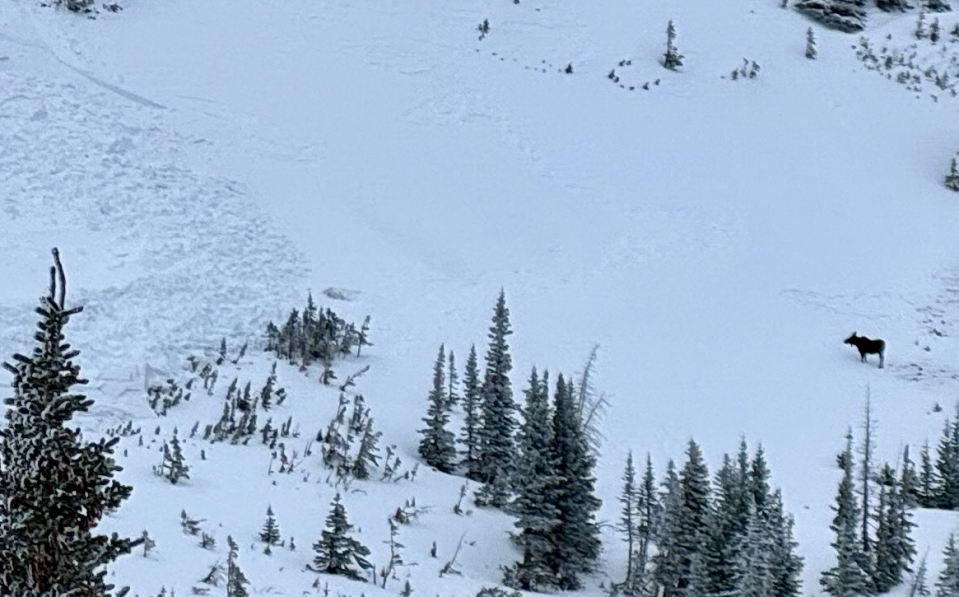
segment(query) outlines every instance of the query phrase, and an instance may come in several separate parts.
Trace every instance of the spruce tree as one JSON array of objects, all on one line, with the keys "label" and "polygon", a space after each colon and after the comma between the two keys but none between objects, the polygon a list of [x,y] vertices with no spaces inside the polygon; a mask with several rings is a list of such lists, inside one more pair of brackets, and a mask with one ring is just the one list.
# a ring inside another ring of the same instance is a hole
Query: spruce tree
[{"label": "spruce tree", "polygon": [[627,565],[626,576],[622,584],[623,591],[630,595],[636,592],[636,579],[634,575],[634,565],[636,558],[636,549],[638,541],[639,504],[637,483],[632,451],[629,450],[622,478],[623,483],[619,498],[621,506],[621,511],[618,529],[623,535],[623,540],[627,545]]},{"label": "spruce tree", "polygon": [[920,506],[926,508],[934,508],[938,506],[940,499],[939,494],[940,494],[935,471],[930,454],[929,445],[927,441],[923,446],[920,456],[920,469],[918,499]]},{"label": "spruce tree", "polygon": [[875,560],[875,579],[877,592],[884,593],[897,586],[902,582],[904,573],[911,571],[909,567],[915,555],[915,546],[911,537],[911,530],[914,525],[911,521],[911,513],[902,494],[893,469],[887,463],[881,470],[878,480],[880,487],[879,505],[876,517],[877,521]]},{"label": "spruce tree", "polygon": [[703,547],[707,542],[707,533],[710,521],[710,491],[709,473],[700,448],[694,440],[690,440],[686,450],[687,460],[679,474],[679,486],[681,498],[679,533],[677,544],[679,555],[679,576],[677,584],[677,594],[683,597],[688,597],[686,590],[692,586],[698,590],[702,588],[693,584],[693,559],[698,559],[705,572],[706,566]]},{"label": "spruce tree", "polygon": [[666,51],[663,56],[662,61],[662,65],[669,70],[676,70],[683,66],[682,60],[684,56],[679,54],[675,46],[675,42],[676,32],[672,20],[669,20],[667,28],[667,38]]},{"label": "spruce tree", "polygon": [[249,582],[237,563],[238,546],[230,535],[227,539],[229,549],[228,553],[227,570],[227,582],[226,591],[227,597],[248,597],[249,594],[246,588]]},{"label": "spruce tree", "polygon": [[[744,546],[746,532],[750,514],[749,509],[754,502],[749,481],[748,455],[741,451],[739,460],[740,466],[735,468],[728,454],[724,456],[723,464],[717,472],[714,482],[714,496],[709,526],[706,536],[707,544],[704,554],[704,559],[709,575],[709,592],[713,594],[726,594],[736,590],[738,583],[737,575],[740,571],[740,553]],[[743,501],[746,505],[745,516],[741,516],[740,508]]]},{"label": "spruce tree", "polygon": [[816,41],[813,30],[810,26],[807,30],[806,40],[805,57],[812,60],[817,58],[817,54]]},{"label": "spruce tree", "polygon": [[852,435],[850,430],[847,435],[847,446],[841,459],[843,466],[843,476],[838,489],[836,504],[833,508],[835,515],[830,527],[836,537],[832,545],[836,552],[837,562],[835,566],[823,572],[820,581],[824,590],[833,597],[857,597],[870,593],[871,581],[863,567],[863,557],[860,533],[860,513],[855,494],[856,490],[854,476],[852,445]]},{"label": "spruce tree", "polygon": [[162,451],[162,458],[161,463],[156,470],[156,474],[165,478],[172,484],[177,484],[180,479],[189,479],[189,466],[187,465],[183,456],[181,447],[176,432],[168,445],[165,441]]},{"label": "spruce tree", "polygon": [[448,360],[448,376],[447,399],[447,404],[449,410],[458,405],[460,398],[458,394],[459,379],[455,360],[454,352],[450,349]]},{"label": "spruce tree", "polygon": [[801,597],[803,560],[796,552],[798,544],[795,540],[793,531],[794,523],[792,516],[787,516],[784,511],[781,491],[777,490],[770,497],[767,507],[767,531],[770,535],[772,545],[769,560],[770,582],[770,594],[775,597]]},{"label": "spruce tree", "polygon": [[899,481],[899,489],[907,508],[912,509],[918,507],[920,498],[920,481],[915,469],[915,465],[911,459],[909,446],[907,445],[903,448],[902,461],[902,466]]},{"label": "spruce tree", "polygon": [[863,439],[860,448],[861,458],[859,476],[859,490],[861,495],[860,516],[860,534],[862,557],[862,567],[871,580],[875,576],[872,569],[873,557],[873,548],[870,530],[870,523],[872,515],[872,487],[874,474],[873,455],[875,442],[870,390],[867,385],[866,401],[864,410]]},{"label": "spruce tree", "polygon": [[682,554],[680,543],[681,524],[683,513],[682,493],[674,462],[669,459],[662,488],[662,513],[654,535],[654,542],[657,548],[656,553],[652,558],[653,564],[653,578],[657,586],[657,592],[672,596],[677,591],[681,576]]},{"label": "spruce tree", "polygon": [[465,448],[460,452],[463,457],[462,462],[466,469],[466,477],[474,481],[478,481],[482,478],[479,468],[479,451],[478,446],[481,421],[481,386],[479,378],[476,349],[474,344],[470,349],[465,368],[462,404],[464,416],[462,434],[458,441]]},{"label": "spruce tree", "polygon": [[0,434],[0,595],[31,597],[109,595],[114,587],[106,582],[106,566],[141,542],[94,533],[102,516],[117,509],[133,489],[114,480],[115,473],[121,470],[112,456],[119,438],[85,443],[78,429],[67,426],[75,414],[89,411],[94,401],[71,391],[77,385],[86,384],[75,361],[80,352],[65,341],[64,329],[69,320],[82,312],[82,307],[66,307],[66,279],[57,249],[53,249],[54,266],[50,270],[50,289],[35,312],[41,317],[34,335],[37,344],[29,356],[14,354],[12,364],[4,362],[2,367],[13,375],[13,396],[4,399],[6,424]]},{"label": "spruce tree", "polygon": [[662,514],[662,507],[656,487],[655,475],[652,464],[651,457],[647,452],[645,472],[637,492],[637,535],[638,547],[636,553],[636,561],[633,567],[634,577],[644,590],[648,582],[647,577],[647,569],[652,557],[652,546],[657,534],[657,530]]},{"label": "spruce tree", "polygon": [[746,533],[742,540],[742,548],[738,550],[736,563],[738,570],[734,576],[735,588],[735,594],[744,597],[769,597],[772,593],[772,580],[770,558],[774,548],[771,535],[768,530],[766,517],[758,511],[750,498],[749,522]]},{"label": "spruce tree", "polygon": [[281,537],[271,506],[268,506],[266,523],[265,521],[263,528],[259,534],[260,541],[266,544],[264,553],[269,555],[272,546],[276,546],[280,543]]},{"label": "spruce tree", "polygon": [[565,383],[563,376],[559,374],[554,397],[552,458],[554,463],[554,473],[563,483],[555,504],[559,512],[559,523],[554,534],[555,558],[552,568],[560,589],[573,590],[579,587],[578,574],[593,571],[601,550],[598,525],[594,518],[602,502],[595,496],[592,470],[595,463],[574,400],[575,391],[572,385]]},{"label": "spruce tree", "polygon": [[551,567],[556,555],[553,537],[560,522],[560,512],[556,505],[559,485],[563,482],[554,473],[548,392],[534,368],[530,377],[524,412],[524,422],[520,432],[519,442],[520,452],[515,480],[516,494],[510,511],[518,517],[514,524],[520,531],[513,539],[522,550],[522,559],[506,572],[507,585],[524,590],[540,591],[558,584]]},{"label": "spruce tree", "polygon": [[321,538],[313,545],[314,553],[313,566],[312,570],[322,573],[345,576],[351,579],[365,582],[365,578],[361,572],[373,569],[373,565],[365,558],[370,555],[369,549],[349,535],[354,527],[349,524],[344,506],[342,505],[340,495],[337,493],[331,505],[331,510],[326,519],[326,529],[322,531]]},{"label": "spruce tree", "polygon": [[943,434],[937,450],[936,470],[937,492],[937,507],[950,510],[959,508],[959,418],[955,422],[947,420],[943,430]]},{"label": "spruce tree", "polygon": [[957,547],[955,533],[950,535],[943,552],[943,559],[942,568],[936,584],[937,591],[936,593],[937,597],[956,597],[959,593],[959,550]]},{"label": "spruce tree", "polygon": [[433,386],[428,398],[429,404],[427,415],[423,420],[426,424],[425,428],[420,430],[422,438],[419,444],[419,453],[428,465],[446,473],[452,472],[455,464],[455,435],[446,428],[449,423],[449,412],[445,384],[445,347],[441,345],[437,359],[434,365]]},{"label": "spruce tree", "polygon": [[927,554],[921,558],[917,570],[910,583],[908,597],[927,597],[931,594],[927,584]]},{"label": "spruce tree", "polygon": [[512,366],[507,338],[511,333],[509,313],[505,300],[505,292],[501,291],[495,308],[489,333],[490,344],[487,352],[485,377],[482,388],[481,409],[482,417],[479,438],[479,465],[481,481],[485,484],[477,493],[475,498],[478,505],[505,506],[509,501],[514,466],[514,445],[513,436],[516,426],[514,415],[515,407],[509,376]]}]

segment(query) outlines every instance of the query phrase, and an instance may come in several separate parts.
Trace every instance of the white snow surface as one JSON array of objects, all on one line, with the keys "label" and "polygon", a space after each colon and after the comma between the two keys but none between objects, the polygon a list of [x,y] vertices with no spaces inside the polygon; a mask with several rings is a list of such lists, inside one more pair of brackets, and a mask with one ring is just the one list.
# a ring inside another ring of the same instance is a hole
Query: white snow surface
[{"label": "white snow surface", "polygon": [[[136,535],[146,528],[159,544],[153,555],[118,560],[111,577],[143,596],[170,588],[183,596],[224,552],[227,533],[241,544],[240,561],[257,594],[312,594],[315,574],[304,570],[334,494],[315,454],[297,474],[268,476],[268,449],[186,441],[193,478],[175,487],[152,475],[159,440],[217,419],[223,401],[199,395],[158,421],[146,403],[146,384],[184,374],[183,361],[228,339],[232,350],[248,339],[255,347],[239,366],[221,370],[217,397],[234,374],[261,385],[272,361],[256,350],[264,324],[302,306],[307,292],[353,320],[372,315],[372,349],[337,366],[341,375],[370,363],[359,385],[384,436],[412,466],[437,346],[444,341],[463,364],[471,342],[483,355],[491,307],[504,287],[515,331],[511,339],[517,397],[531,365],[569,374],[580,369],[593,343],[601,345],[598,384],[612,400],[597,477],[604,521],[615,522],[620,473],[628,450],[651,454],[659,473],[695,437],[713,466],[745,436],[752,446],[762,443],[798,528],[807,594],[819,593],[818,576],[832,561],[829,525],[844,431],[861,423],[865,392],[871,390],[882,458],[895,462],[902,445],[934,441],[957,396],[956,319],[959,308],[959,203],[940,183],[957,145],[954,98],[910,91],[869,71],[855,55],[856,37],[818,29],[819,59],[803,58],[807,20],[773,2],[571,2],[483,0],[473,3],[268,0],[240,5],[222,0],[131,0],[93,20],[24,0],[0,5],[0,353],[28,350],[35,299],[45,291],[50,246],[59,246],[67,268],[69,297],[86,308],[67,329],[98,404],[81,422],[93,434],[130,420],[144,429],[145,448],[126,438],[123,478],[135,486],[133,498],[103,526]],[[386,517],[409,497],[432,509],[400,532],[414,594],[467,596],[502,579],[498,567],[517,558],[507,538],[511,519],[492,511],[452,514],[462,480],[423,469],[412,483],[357,483],[345,498],[348,513],[379,566],[386,562]],[[274,420],[292,415],[304,431],[296,450],[333,416],[337,393],[281,364],[280,383],[292,394]],[[874,42],[919,51],[922,64],[943,64],[959,44],[915,42],[911,15],[875,18],[866,33]],[[954,513],[921,512],[919,540],[935,575],[943,540],[957,525]],[[269,504],[299,550],[266,556],[251,547]],[[624,574],[624,546],[607,527],[602,569],[588,584],[588,595]],[[842,341],[852,330],[888,341],[886,369],[864,364]],[[686,67],[676,74],[659,66],[668,19],[674,19]],[[198,517],[219,542],[214,554],[179,531],[180,509]],[[334,595],[380,594],[371,586],[322,576]],[[462,577],[437,576],[463,535]],[[745,56],[762,66],[756,80],[729,80]],[[486,17],[492,31],[481,41],[475,27]],[[606,78],[615,67],[623,88]],[[943,32],[957,20],[945,14]]]}]

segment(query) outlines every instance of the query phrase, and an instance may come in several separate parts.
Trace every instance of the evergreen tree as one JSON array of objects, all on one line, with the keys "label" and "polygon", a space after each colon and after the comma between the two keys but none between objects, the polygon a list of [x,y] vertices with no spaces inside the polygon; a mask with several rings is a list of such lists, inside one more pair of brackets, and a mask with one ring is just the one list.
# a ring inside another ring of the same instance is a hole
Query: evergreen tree
[{"label": "evergreen tree", "polygon": [[601,506],[601,501],[595,496],[592,472],[595,462],[582,426],[582,421],[575,407],[575,389],[559,375],[554,396],[552,457],[554,464],[554,473],[563,483],[555,504],[559,512],[559,523],[554,534],[555,558],[552,566],[559,588],[571,590],[579,587],[578,574],[593,571],[601,549],[598,525],[595,520],[595,514]]},{"label": "evergreen tree", "polygon": [[943,552],[943,562],[941,571],[936,584],[937,592],[937,597],[956,597],[959,593],[959,549],[957,551],[956,538],[954,533],[950,535]]},{"label": "evergreen tree", "polygon": [[279,544],[281,539],[279,528],[276,522],[271,506],[268,506],[266,521],[262,530],[259,534],[260,541],[266,544],[265,553],[269,555],[271,547]]},{"label": "evergreen tree", "polygon": [[947,509],[959,509],[959,418],[954,422],[947,420],[943,430],[943,435],[938,446],[936,463],[937,499],[936,507]]},{"label": "evergreen tree", "polygon": [[177,484],[180,479],[189,479],[189,466],[186,465],[180,444],[175,432],[168,445],[165,441],[162,451],[162,460],[160,465],[156,470],[156,474],[165,478],[173,484]]},{"label": "evergreen tree", "polygon": [[738,570],[735,576],[735,593],[742,597],[767,597],[771,595],[772,580],[770,558],[774,548],[771,535],[768,531],[766,517],[756,510],[755,504],[751,503],[750,507],[748,527],[736,560]]},{"label": "evergreen tree", "polygon": [[560,512],[556,505],[560,480],[553,473],[554,464],[551,450],[552,438],[549,407],[548,390],[540,380],[534,367],[530,377],[524,412],[524,420],[519,439],[520,453],[515,482],[516,494],[511,511],[518,517],[514,524],[521,532],[513,538],[522,550],[522,560],[507,570],[506,579],[508,585],[524,590],[541,590],[557,585],[551,566],[556,556],[553,537],[559,523]]},{"label": "evergreen tree", "polygon": [[897,586],[903,581],[903,572],[910,572],[909,566],[915,554],[915,547],[910,535],[911,528],[915,525],[910,520],[911,515],[904,499],[893,469],[887,463],[881,470],[878,480],[880,487],[879,503],[876,517],[877,521],[875,560],[875,580],[877,592],[884,593]]},{"label": "evergreen tree", "polygon": [[[751,506],[755,508],[749,481],[748,456],[741,449],[738,468],[734,466],[728,454],[724,456],[723,464],[717,472],[714,482],[715,492],[707,536],[707,547],[703,555],[709,577],[709,593],[714,594],[725,594],[733,592],[737,588],[740,569],[740,554],[744,544]],[[740,506],[744,501],[746,505],[745,517],[741,517]]]},{"label": "evergreen tree", "polygon": [[698,557],[705,570],[703,547],[706,543],[710,520],[710,490],[709,473],[699,445],[691,439],[686,450],[687,460],[679,475],[679,485],[681,497],[679,532],[677,543],[679,554],[679,576],[676,594],[682,597],[688,597],[686,590],[692,585],[693,559]]},{"label": "evergreen tree", "polygon": [[514,447],[513,436],[516,426],[514,415],[515,406],[509,376],[512,366],[507,338],[511,333],[508,309],[505,300],[505,293],[501,291],[495,308],[489,333],[490,344],[487,352],[485,377],[482,388],[481,408],[482,416],[479,438],[479,465],[481,481],[485,484],[476,494],[477,505],[505,506],[509,500],[514,464]]},{"label": "evergreen tree", "polygon": [[909,588],[908,597],[927,597],[931,594],[927,584],[927,557],[925,554],[920,561],[917,571],[914,575]]},{"label": "evergreen tree", "polygon": [[645,472],[641,483],[637,491],[637,526],[636,530],[638,545],[636,553],[636,561],[633,567],[634,579],[645,589],[647,582],[647,569],[652,557],[652,545],[657,533],[657,529],[662,513],[662,507],[656,487],[655,475],[650,455],[647,453]]},{"label": "evergreen tree", "polygon": [[[331,505],[331,510],[326,519],[326,529],[322,531],[321,537],[313,546],[315,555],[313,561],[313,570],[317,572],[345,576],[351,579],[366,582],[361,572],[373,569],[373,565],[365,558],[370,555],[369,549],[350,536],[353,526],[348,523],[345,509],[342,505],[340,495],[337,493]],[[358,571],[353,565],[360,567]]]},{"label": "evergreen tree", "polygon": [[918,507],[920,498],[920,481],[915,469],[915,465],[911,459],[909,446],[907,445],[903,448],[902,461],[902,466],[899,481],[899,489],[907,508],[912,509]]},{"label": "evergreen tree", "polygon": [[445,384],[445,347],[441,345],[437,359],[434,366],[433,387],[429,395],[429,406],[426,417],[422,420],[426,423],[426,428],[420,430],[422,437],[419,446],[419,453],[424,459],[427,464],[442,472],[449,473],[454,469],[456,452],[455,447],[455,435],[446,428],[449,422],[449,414]]},{"label": "evergreen tree", "polygon": [[459,382],[455,359],[454,352],[450,349],[448,360],[448,377],[447,400],[448,408],[451,409],[456,406],[459,402],[458,388]]},{"label": "evergreen tree", "polygon": [[957,158],[955,155],[950,162],[950,170],[944,180],[944,184],[948,189],[959,192],[959,165],[957,165]]},{"label": "evergreen tree", "polygon": [[75,414],[89,411],[94,401],[71,391],[76,385],[86,384],[74,360],[80,353],[65,341],[64,326],[83,308],[65,306],[66,280],[57,249],[53,249],[54,266],[50,270],[50,289],[35,312],[41,317],[34,335],[37,344],[30,355],[14,354],[12,364],[4,362],[2,367],[13,375],[13,396],[4,399],[6,424],[0,434],[0,595],[26,597],[109,595],[113,587],[105,582],[106,566],[141,542],[119,537],[94,534],[98,523],[106,513],[116,510],[133,489],[114,480],[114,474],[121,470],[112,456],[119,438],[86,443],[78,430],[67,426]]},{"label": "evergreen tree", "polygon": [[920,454],[920,472],[919,483],[920,481],[918,496],[920,506],[926,508],[936,508],[940,500],[939,495],[939,488],[937,484],[936,475],[930,454],[929,445],[926,441]]},{"label": "evergreen tree", "polygon": [[618,529],[623,535],[623,539],[627,546],[627,567],[626,576],[622,584],[622,590],[628,594],[636,593],[636,579],[634,573],[634,565],[636,558],[636,547],[638,542],[639,504],[638,488],[636,482],[636,473],[633,461],[633,453],[629,450],[622,479],[623,483],[619,498],[622,507]]},{"label": "evergreen tree", "polygon": [[669,70],[676,70],[684,65],[682,61],[684,56],[679,54],[675,46],[675,42],[676,32],[672,20],[669,20],[667,28],[667,47],[662,59],[662,65]]},{"label": "evergreen tree", "polygon": [[657,594],[674,595],[678,587],[681,576],[682,556],[680,542],[681,524],[683,512],[682,493],[674,462],[670,460],[667,464],[666,474],[663,483],[662,514],[654,536],[657,551],[653,558],[653,577],[657,587]]},{"label": "evergreen tree", "polygon": [[226,589],[227,597],[248,597],[249,594],[246,588],[249,582],[237,563],[238,547],[232,537],[228,536],[227,540],[229,548],[227,566],[227,584]]},{"label": "evergreen tree", "polygon": [[356,457],[352,462],[351,469],[351,473],[356,479],[363,480],[370,478],[371,470],[377,468],[379,461],[379,452],[378,443],[383,433],[374,430],[372,418],[367,418],[363,426],[363,430],[359,446]]},{"label": "evergreen tree", "polygon": [[769,560],[770,582],[770,594],[775,597],[800,597],[802,586],[803,559],[795,553],[798,544],[793,537],[794,519],[784,513],[781,491],[776,490],[769,499],[767,510],[768,525],[766,530],[770,535],[772,545]]},{"label": "evergreen tree", "polygon": [[807,30],[806,41],[805,57],[808,59],[816,59],[818,54],[816,45],[816,41],[813,30],[810,26]]},{"label": "evergreen tree", "polygon": [[872,418],[871,398],[870,391],[867,385],[866,401],[864,410],[863,439],[859,450],[861,457],[859,476],[859,489],[861,496],[860,514],[861,518],[860,527],[860,534],[862,557],[861,566],[870,579],[874,578],[874,573],[872,569],[873,557],[873,548],[870,530],[870,522],[872,514],[871,492],[873,481],[874,426]]},{"label": "evergreen tree", "polygon": [[479,468],[479,434],[481,422],[481,390],[475,346],[471,346],[465,367],[464,384],[464,393],[462,401],[464,417],[462,435],[458,441],[465,447],[461,452],[466,470],[466,477],[474,481],[481,481],[481,472]]},{"label": "evergreen tree", "polygon": [[847,435],[847,445],[841,459],[843,466],[843,476],[840,483],[834,508],[835,516],[830,527],[837,537],[832,545],[836,551],[837,561],[835,566],[823,572],[820,581],[825,591],[833,597],[857,597],[870,593],[871,581],[863,567],[863,558],[860,530],[860,513],[855,494],[856,490],[854,476],[852,445],[852,435],[850,430]]}]

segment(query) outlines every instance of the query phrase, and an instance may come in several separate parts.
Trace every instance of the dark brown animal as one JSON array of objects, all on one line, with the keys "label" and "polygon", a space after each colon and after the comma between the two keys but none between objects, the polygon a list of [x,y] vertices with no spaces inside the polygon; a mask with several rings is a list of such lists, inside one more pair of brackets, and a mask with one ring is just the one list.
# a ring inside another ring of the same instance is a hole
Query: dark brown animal
[{"label": "dark brown animal", "polygon": [[871,339],[864,336],[858,336],[854,331],[843,343],[854,346],[857,348],[861,356],[861,362],[867,362],[867,354],[879,354],[879,368],[884,368],[884,360],[885,342],[880,339]]}]

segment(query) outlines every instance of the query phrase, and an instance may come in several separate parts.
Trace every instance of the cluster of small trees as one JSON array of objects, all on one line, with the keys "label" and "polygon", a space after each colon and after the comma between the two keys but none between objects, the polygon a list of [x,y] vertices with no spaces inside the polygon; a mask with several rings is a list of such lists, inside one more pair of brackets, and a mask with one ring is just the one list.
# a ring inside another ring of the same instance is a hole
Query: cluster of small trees
[{"label": "cluster of small trees", "polygon": [[904,489],[913,502],[924,508],[933,508],[949,510],[959,510],[959,405],[957,405],[957,417],[954,421],[947,419],[944,425],[941,438],[937,446],[935,460],[933,460],[928,443],[924,445],[920,453],[919,471],[915,471],[915,467],[909,458],[908,447],[904,456],[903,469],[903,480],[909,484]]},{"label": "cluster of small trees", "polygon": [[363,347],[372,345],[368,339],[370,320],[368,315],[358,329],[355,324],[349,323],[330,309],[320,309],[314,304],[311,293],[301,314],[294,308],[281,328],[269,322],[266,332],[267,351],[275,352],[279,358],[285,359],[291,364],[298,364],[304,370],[314,363],[319,361],[323,368],[320,379],[324,384],[328,384],[336,377],[332,369],[332,364],[336,358],[352,354],[354,348],[358,357]]},{"label": "cluster of small trees", "polygon": [[628,546],[626,578],[614,588],[623,594],[648,596],[665,595],[738,595],[770,597],[797,597],[801,591],[802,560],[795,552],[797,545],[793,538],[793,519],[784,510],[781,492],[769,486],[770,473],[761,446],[751,458],[744,440],[735,459],[727,454],[711,485],[708,471],[699,445],[691,439],[686,450],[686,461],[680,470],[670,460],[663,483],[658,487],[649,455],[639,481],[631,453],[627,460],[620,499],[622,509],[618,527]]},{"label": "cluster of small trees", "polygon": [[902,582],[904,573],[909,572],[916,552],[911,533],[913,527],[912,516],[916,503],[917,479],[907,450],[903,457],[903,465],[899,473],[889,464],[878,466],[874,459],[875,441],[870,402],[867,398],[863,439],[860,445],[858,462],[854,453],[852,431],[847,432],[846,448],[836,458],[842,473],[834,508],[835,515],[830,528],[835,534],[836,565],[822,573],[820,582],[825,591],[834,597],[845,597],[885,593]]},{"label": "cluster of small trees", "polygon": [[[512,364],[507,338],[512,333],[505,294],[501,292],[494,308],[484,373],[481,381],[475,346],[471,348],[465,367],[461,398],[453,353],[449,354],[449,370],[445,347],[441,346],[433,371],[433,381],[419,452],[430,466],[447,473],[462,471],[467,477],[482,484],[473,497],[477,505],[504,508],[517,516],[515,542],[522,551],[522,560],[505,572],[507,584],[528,590],[542,590],[554,587],[569,589],[579,588],[579,575],[592,570],[600,552],[599,527],[593,518],[601,503],[594,495],[593,458],[583,416],[589,405],[561,374],[558,378],[550,407],[548,374],[531,373],[525,407],[521,412],[514,400],[510,379]],[[448,429],[451,411],[461,403],[463,423],[457,452],[455,434]],[[516,419],[517,411],[522,413],[522,423]]]}]

